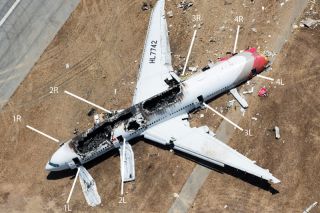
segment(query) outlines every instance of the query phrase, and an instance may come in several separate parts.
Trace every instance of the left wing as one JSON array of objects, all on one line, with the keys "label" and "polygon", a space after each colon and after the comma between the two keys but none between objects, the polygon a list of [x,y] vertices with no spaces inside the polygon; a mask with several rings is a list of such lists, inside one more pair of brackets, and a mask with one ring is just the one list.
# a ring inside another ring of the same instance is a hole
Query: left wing
[{"label": "left wing", "polygon": [[133,105],[153,96],[166,90],[169,86],[163,81],[167,78],[171,78],[169,72],[172,71],[170,46],[169,42],[167,25],[164,8],[165,0],[158,0],[152,12],[150,19],[149,26],[145,43],[142,58],[141,60],[139,74],[136,87],[135,92],[133,99]]},{"label": "left wing", "polygon": [[273,183],[278,183],[281,181],[276,178],[266,169],[264,169],[256,165],[255,162],[249,159],[216,138],[214,137],[212,132],[206,126],[198,128],[191,128],[187,119],[187,115],[183,115],[162,123],[145,131],[144,136],[146,138],[165,145],[170,144],[174,147],[172,148],[180,151],[221,166],[227,165],[243,171],[272,182]]}]

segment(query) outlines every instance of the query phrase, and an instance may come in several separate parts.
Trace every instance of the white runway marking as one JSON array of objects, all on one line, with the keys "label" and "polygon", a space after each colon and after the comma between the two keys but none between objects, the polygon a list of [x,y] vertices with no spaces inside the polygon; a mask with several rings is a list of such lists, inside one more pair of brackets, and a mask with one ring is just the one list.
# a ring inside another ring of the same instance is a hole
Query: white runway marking
[{"label": "white runway marking", "polygon": [[256,76],[267,80],[274,81],[274,79],[272,78],[261,75],[258,75]]},{"label": "white runway marking", "polygon": [[217,114],[231,124],[240,130],[243,131],[243,129],[233,122],[221,114],[217,111],[213,109],[213,108],[208,105],[204,103],[203,104],[204,106],[211,110],[215,113]]},{"label": "white runway marking", "polygon": [[76,181],[77,181],[80,169],[78,168],[74,181],[71,189],[67,200],[66,204],[69,204],[71,197],[72,194],[75,186]]},{"label": "white runway marking", "polygon": [[104,108],[89,101],[74,94],[65,90],[64,93],[65,93],[73,97],[77,98],[77,99],[89,104],[108,113],[112,113],[112,112]]},{"label": "white runway marking", "polygon": [[26,127],[44,136],[58,143],[59,141],[59,140],[52,137],[34,128],[28,125],[26,125]]},{"label": "white runway marking", "polygon": [[6,20],[10,15],[16,7],[20,2],[22,0],[16,0],[9,10],[7,12],[4,17],[0,20],[0,27],[3,25]]}]

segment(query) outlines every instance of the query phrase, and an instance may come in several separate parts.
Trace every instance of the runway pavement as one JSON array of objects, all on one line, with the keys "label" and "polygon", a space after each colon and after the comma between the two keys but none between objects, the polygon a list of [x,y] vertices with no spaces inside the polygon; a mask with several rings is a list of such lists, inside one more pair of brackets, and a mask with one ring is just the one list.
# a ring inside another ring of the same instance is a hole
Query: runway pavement
[{"label": "runway pavement", "polygon": [[0,111],[7,102],[11,96],[26,76],[45,49],[50,43],[56,34],[63,25],[80,1],[81,0],[10,0],[6,1],[0,1]]}]

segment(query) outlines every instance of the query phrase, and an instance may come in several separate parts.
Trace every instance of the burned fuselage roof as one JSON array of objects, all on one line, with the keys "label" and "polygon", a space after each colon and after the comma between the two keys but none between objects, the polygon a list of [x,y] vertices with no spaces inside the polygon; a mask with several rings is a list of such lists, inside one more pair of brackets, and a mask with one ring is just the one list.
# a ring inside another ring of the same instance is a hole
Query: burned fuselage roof
[{"label": "burned fuselage roof", "polygon": [[182,100],[183,94],[181,85],[176,85],[157,95],[150,98],[143,102],[130,107],[124,110],[116,112],[116,113],[108,117],[102,122],[73,138],[70,145],[80,156],[96,149],[102,145],[113,146],[113,131],[118,127],[123,126],[124,131],[135,131],[147,125],[149,118],[149,116],[157,113],[177,102]]}]

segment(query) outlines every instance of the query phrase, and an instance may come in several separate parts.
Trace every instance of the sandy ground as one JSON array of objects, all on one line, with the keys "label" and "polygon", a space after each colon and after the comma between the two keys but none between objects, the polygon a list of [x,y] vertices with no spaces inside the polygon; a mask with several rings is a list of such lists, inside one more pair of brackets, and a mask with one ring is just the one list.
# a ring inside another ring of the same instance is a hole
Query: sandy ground
[{"label": "sandy ground", "polygon": [[[91,107],[64,94],[62,90],[67,90],[90,100],[109,109],[118,109],[130,106],[135,85],[138,67],[146,32],[150,11],[141,11],[142,1],[95,1],[82,1],[0,114],[1,123],[0,176],[0,211],[11,212],[62,212],[73,180],[73,171],[49,176],[43,167],[59,145],[25,128],[26,123],[64,141],[71,137],[74,128],[85,129],[92,124],[92,119],[86,115]],[[279,192],[273,194],[269,191],[234,176],[213,171],[198,195],[191,212],[300,212],[313,202],[320,200],[319,193],[319,103],[316,84],[319,79],[319,29],[297,29],[277,58],[270,76],[283,79],[284,86],[264,82],[270,89],[270,96],[264,100],[252,95],[250,108],[240,124],[251,129],[253,137],[246,137],[239,133],[235,134],[230,145],[257,162],[261,166],[268,168],[283,182],[273,188]],[[167,2],[167,11],[172,10],[175,16],[169,20],[170,40],[173,57],[174,66],[177,67],[184,62],[179,56],[185,57],[192,34],[194,24],[192,15],[201,14],[203,24],[200,29],[190,62],[191,66],[205,66],[209,59],[213,60],[232,50],[236,25],[233,17],[240,14],[246,18],[242,24],[239,50],[251,46],[260,47],[261,51],[271,49],[273,40],[278,36],[295,1],[290,1],[281,7],[278,1],[259,0],[254,3],[250,1],[224,1],[214,2],[206,0],[195,2],[194,6],[185,12],[176,8],[177,1]],[[71,209],[77,212],[166,212],[175,200],[173,193],[178,193],[194,167],[195,163],[144,142],[139,142],[133,145],[136,161],[136,182],[126,184],[126,204],[119,204],[120,183],[119,158],[116,154],[102,158],[89,166],[89,171],[96,180],[103,206],[92,209],[86,204],[79,185],[76,188],[70,204]],[[194,115],[194,124],[205,124],[215,130],[221,120],[215,116],[204,112],[206,117],[199,120],[199,114]],[[233,99],[227,94],[210,105],[225,109],[226,101]],[[271,130],[275,124],[281,128],[281,140],[276,141]],[[18,114],[22,116],[22,123],[13,123],[13,116]],[[59,88],[59,94],[49,94],[50,89],[53,85]],[[251,30],[252,26],[258,29],[256,33]],[[250,120],[253,116],[258,117],[257,121]],[[67,63],[71,66],[68,70],[64,67]],[[266,8],[265,12],[261,11],[262,6]],[[260,79],[252,82],[261,83]],[[113,89],[117,89],[116,96]]]}]

